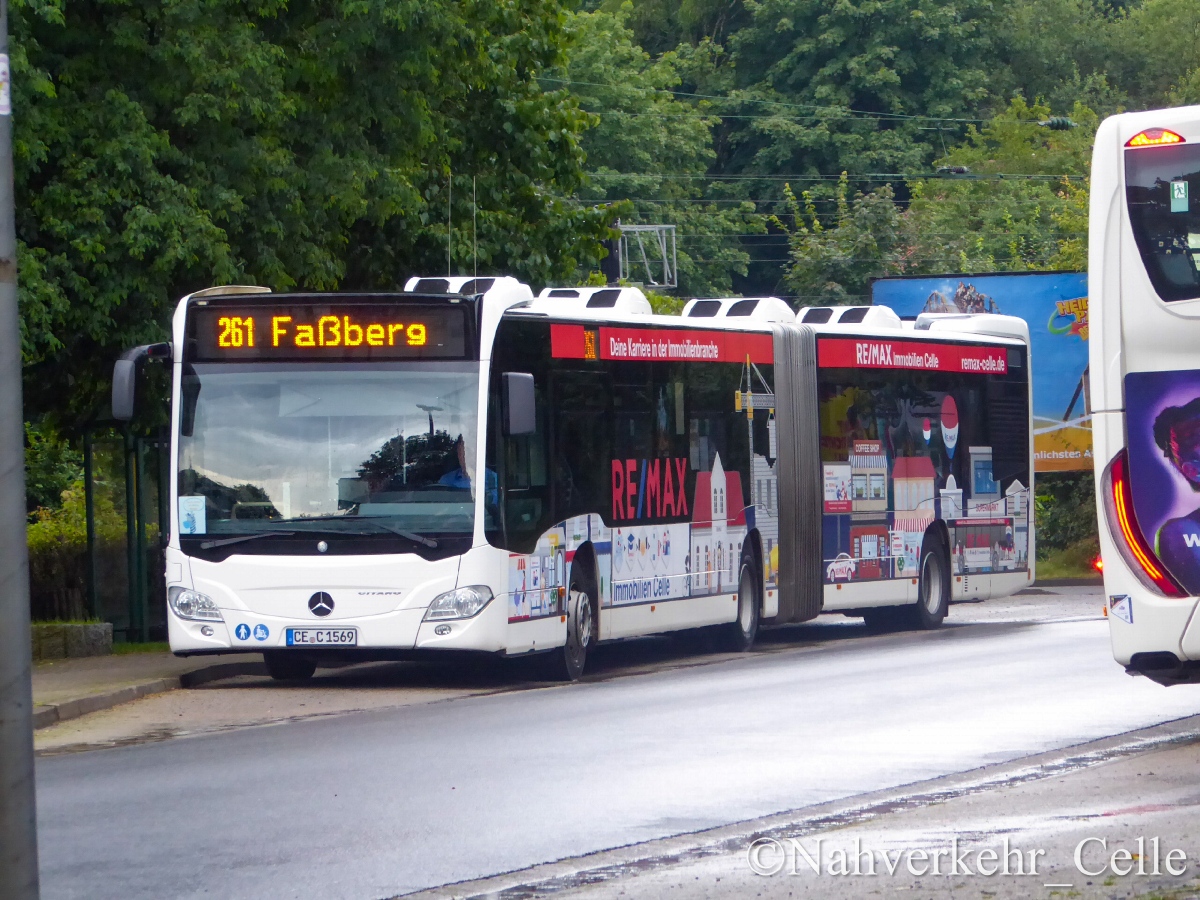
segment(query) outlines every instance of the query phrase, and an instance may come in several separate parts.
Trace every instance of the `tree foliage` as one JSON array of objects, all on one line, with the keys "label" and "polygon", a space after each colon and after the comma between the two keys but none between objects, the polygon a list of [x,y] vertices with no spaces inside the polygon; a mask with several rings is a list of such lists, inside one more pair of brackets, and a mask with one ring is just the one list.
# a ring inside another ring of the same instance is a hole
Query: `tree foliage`
[{"label": "tree foliage", "polygon": [[923,272],[969,272],[1046,270],[1082,268],[1086,258],[1087,180],[1092,141],[1099,121],[1095,113],[1078,103],[1070,113],[1076,128],[1059,132],[1037,124],[1052,115],[1049,106],[1029,104],[1019,97],[981,128],[971,127],[963,142],[937,162],[942,167],[970,170],[962,177],[912,180],[909,184],[912,200],[908,212],[914,263]]},{"label": "tree foliage", "polygon": [[819,215],[811,193],[805,193],[803,208],[789,189],[785,193],[787,216],[774,221],[789,234],[789,262],[785,281],[802,305],[868,302],[870,278],[904,274],[1082,269],[1086,263],[1087,175],[1092,139],[1099,120],[1091,110],[1077,104],[1072,114],[1077,128],[1056,132],[1038,124],[1048,119],[1050,107],[1028,104],[1020,97],[980,129],[970,128],[964,141],[937,162],[945,177],[911,179],[904,184],[911,199],[906,209],[897,204],[889,185],[848,198],[849,184],[844,172],[835,193],[836,212],[832,217]]},{"label": "tree foliage", "polygon": [[736,239],[740,234],[764,230],[748,202],[705,202],[704,197],[712,188],[703,181],[716,156],[712,148],[712,128],[718,121],[705,104],[679,101],[670,92],[681,84],[683,63],[674,51],[653,58],[635,43],[626,19],[632,4],[626,3],[615,12],[599,11],[572,15],[568,27],[572,41],[565,78],[584,109],[596,114],[599,121],[582,137],[590,176],[579,195],[594,203],[621,203],[622,221],[632,224],[673,224],[677,226],[678,272],[681,292],[701,296],[731,293],[731,276],[745,272],[748,256]]},{"label": "tree foliage", "polygon": [[888,185],[866,194],[859,192],[850,200],[848,182],[844,172],[835,192],[836,212],[831,223],[825,224],[817,213],[811,193],[803,194],[803,203],[785,186],[786,207],[792,224],[776,217],[773,222],[788,233],[790,261],[784,281],[800,306],[824,304],[848,305],[868,303],[870,278],[878,276],[904,274],[911,249],[904,218]]},{"label": "tree foliage", "polygon": [[730,121],[731,167],[744,172],[818,174],[845,170],[862,173],[899,173],[919,170],[932,155],[941,122],[967,116],[987,97],[992,25],[997,19],[991,0],[866,0],[830,3],[823,0],[756,0],[749,4],[753,22],[730,38],[741,109],[755,117]]},{"label": "tree foliage", "polygon": [[476,226],[480,270],[510,272],[538,284],[560,279],[597,261],[614,211],[585,203],[576,194],[583,176],[582,134],[593,121],[565,89],[545,89],[536,77],[562,62],[565,16],[553,0],[308,0],[168,0],[97,0],[76,5],[60,0],[19,0],[12,5],[16,189],[27,391],[33,408],[61,412],[65,396],[77,421],[101,409],[108,368],[121,346],[162,336],[171,304],[182,293],[212,284],[248,281],[278,289],[395,288],[412,272],[445,271],[448,245],[453,269],[474,266]]}]

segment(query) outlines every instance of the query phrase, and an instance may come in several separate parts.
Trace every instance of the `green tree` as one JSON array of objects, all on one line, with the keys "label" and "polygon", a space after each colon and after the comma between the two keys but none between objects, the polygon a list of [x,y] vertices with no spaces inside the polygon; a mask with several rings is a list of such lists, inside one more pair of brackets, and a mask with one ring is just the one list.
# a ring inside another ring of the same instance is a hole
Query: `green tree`
[{"label": "green tree", "polygon": [[1127,92],[1134,108],[1153,108],[1193,99],[1200,62],[1200,6],[1190,0],[1143,0],[1112,19],[1107,31],[1108,70],[1111,78]]},{"label": "green tree", "polygon": [[911,202],[907,215],[914,269],[926,272],[964,272],[1081,269],[1086,265],[1087,196],[1091,146],[1099,119],[1095,113],[1078,103],[1070,115],[1077,127],[1059,132],[1037,124],[1049,119],[1050,107],[1027,103],[1019,97],[981,128],[970,128],[965,140],[937,163],[945,169],[966,169],[965,175],[910,181]]},{"label": "green tree", "polygon": [[27,511],[31,513],[42,508],[53,509],[60,505],[63,492],[67,490],[83,476],[83,456],[77,452],[50,427],[44,425],[36,426],[27,423],[25,429],[25,473],[27,504]]},{"label": "green tree", "polygon": [[953,138],[989,93],[989,67],[994,57],[991,35],[998,16],[990,0],[877,0],[829,3],[824,0],[757,0],[749,4],[753,22],[730,38],[737,81],[738,119],[730,119],[730,170],[747,173],[816,175],[846,170],[852,173],[897,173],[919,171],[940,147],[939,128]]},{"label": "green tree", "polygon": [[802,204],[787,185],[784,190],[788,220],[775,217],[773,223],[789,235],[789,260],[784,282],[796,297],[799,306],[863,304],[869,302],[869,282],[872,277],[902,274],[906,271],[911,248],[905,220],[889,186],[865,194],[860,192],[850,199],[847,175],[843,173],[835,192],[836,212],[828,224],[818,215],[811,193],[805,192]]},{"label": "green tree", "polygon": [[63,0],[17,0],[11,5],[17,208],[27,392],[31,408],[81,420],[103,410],[112,358],[129,343],[163,337],[172,301],[190,289],[246,280],[279,289],[394,288],[411,272],[444,271],[448,244],[455,269],[474,267],[473,192],[477,200],[480,270],[511,272],[541,285],[596,262],[615,211],[577,199],[583,171],[582,135],[592,120],[563,89],[544,90],[537,77],[562,62],[565,17],[555,0],[169,0],[102,0],[71,6]]},{"label": "green tree", "polygon": [[1109,115],[1128,102],[1126,92],[1110,82],[1108,74],[1116,56],[1124,60],[1127,50],[1113,45],[1112,32],[1119,15],[1102,0],[1008,0],[1004,6],[1004,15],[996,24],[995,40],[999,64],[989,79],[989,90],[993,97],[1009,98],[1018,93],[1048,105],[1061,114],[1069,113],[1076,101]]},{"label": "green tree", "polygon": [[1074,130],[1055,131],[1038,124],[1049,117],[1049,107],[1029,104],[1019,97],[980,129],[970,128],[964,141],[937,162],[946,177],[914,179],[906,185],[912,201],[902,210],[888,186],[849,198],[849,181],[844,172],[834,193],[835,214],[820,216],[811,191],[803,194],[803,205],[786,189],[786,214],[773,221],[789,235],[789,261],[785,279],[802,304],[866,302],[871,278],[889,275],[1062,269],[1081,270],[1086,266],[1088,174],[1091,144],[1098,122],[1095,114],[1080,104],[1073,110]]},{"label": "green tree", "polygon": [[704,181],[713,159],[712,129],[718,120],[703,102],[692,103],[678,100],[670,92],[681,84],[680,60],[673,51],[654,59],[635,44],[626,20],[632,6],[627,2],[615,12],[577,13],[568,22],[572,41],[565,78],[583,108],[597,115],[599,122],[582,137],[590,176],[579,195],[590,203],[622,203],[622,222],[677,225],[679,291],[698,296],[731,293],[733,276],[745,274],[748,256],[737,241],[740,234],[764,231],[752,204],[732,201]]}]

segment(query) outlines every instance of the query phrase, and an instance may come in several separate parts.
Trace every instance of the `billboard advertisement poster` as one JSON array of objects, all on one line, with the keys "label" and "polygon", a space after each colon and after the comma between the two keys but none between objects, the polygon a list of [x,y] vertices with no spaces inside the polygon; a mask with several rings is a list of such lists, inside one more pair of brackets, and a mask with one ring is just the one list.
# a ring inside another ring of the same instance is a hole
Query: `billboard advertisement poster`
[{"label": "billboard advertisement poster", "polygon": [[872,303],[887,306],[902,317],[912,318],[923,312],[989,312],[1018,316],[1029,325],[1033,371],[1035,472],[1084,471],[1092,468],[1090,409],[1087,382],[1088,350],[1088,306],[1086,273],[1057,273],[919,276],[875,279],[870,290]]},{"label": "billboard advertisement poster", "polygon": [[1165,566],[1190,594],[1200,593],[1200,371],[1132,372],[1125,379],[1129,474],[1137,524]]}]

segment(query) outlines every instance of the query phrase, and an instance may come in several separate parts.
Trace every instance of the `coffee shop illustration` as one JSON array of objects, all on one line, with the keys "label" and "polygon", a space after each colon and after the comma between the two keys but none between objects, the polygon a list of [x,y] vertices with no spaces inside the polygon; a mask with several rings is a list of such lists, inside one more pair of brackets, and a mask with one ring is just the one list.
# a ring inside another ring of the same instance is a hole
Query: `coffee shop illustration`
[{"label": "coffee shop illustration", "polygon": [[880,441],[855,441],[847,461],[823,464],[824,489],[823,553],[826,583],[916,577],[925,533],[936,520],[944,520],[950,535],[951,573],[958,575],[1024,570],[1028,561],[1030,490],[1017,478],[1003,487],[993,478],[992,447],[969,446],[966,470],[972,480],[966,493],[953,474],[941,479],[928,456],[901,456],[890,461]]}]

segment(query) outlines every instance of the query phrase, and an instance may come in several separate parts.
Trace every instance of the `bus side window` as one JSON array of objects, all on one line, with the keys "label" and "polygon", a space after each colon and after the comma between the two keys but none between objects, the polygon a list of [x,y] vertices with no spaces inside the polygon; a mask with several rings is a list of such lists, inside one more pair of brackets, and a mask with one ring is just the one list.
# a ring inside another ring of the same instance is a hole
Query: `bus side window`
[{"label": "bus side window", "polygon": [[554,372],[552,391],[552,472],[554,515],[556,521],[587,513],[604,511],[610,506],[612,445],[612,390],[604,371],[572,369],[564,365]]},{"label": "bus side window", "polygon": [[505,467],[507,488],[518,490],[543,487],[547,485],[545,409],[545,398],[540,386],[536,391],[536,431],[529,434],[510,436],[505,437],[506,454]]},{"label": "bus side window", "polygon": [[[540,536],[550,527],[548,426],[550,339],[549,327],[545,322],[504,318],[500,324],[495,337],[489,393],[487,465],[497,473],[499,509],[484,519],[489,542],[514,552],[532,553]],[[535,431],[529,434],[505,435],[502,421],[503,372],[529,373],[533,376],[535,387]]]}]

